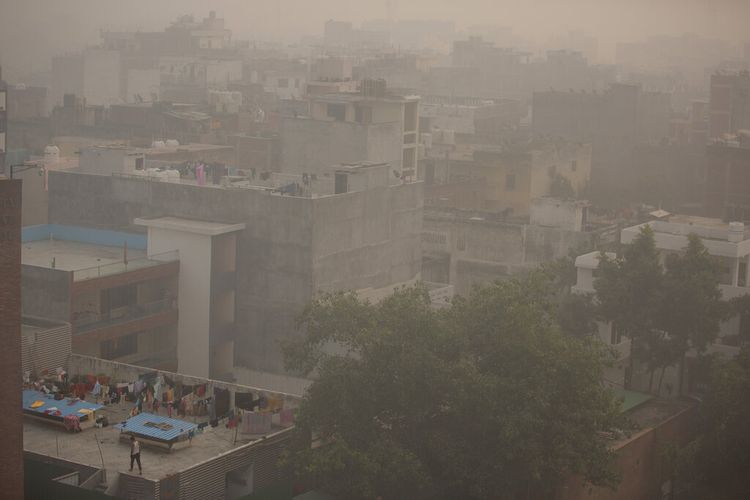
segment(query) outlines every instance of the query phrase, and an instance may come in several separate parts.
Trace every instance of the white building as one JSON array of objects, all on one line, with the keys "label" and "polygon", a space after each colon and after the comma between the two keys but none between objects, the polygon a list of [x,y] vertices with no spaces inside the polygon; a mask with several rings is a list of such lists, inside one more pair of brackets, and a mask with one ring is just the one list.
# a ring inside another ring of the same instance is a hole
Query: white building
[{"label": "white building", "polygon": [[[750,293],[750,233],[743,223],[735,222],[725,223],[718,219],[679,215],[626,228],[621,231],[620,240],[622,244],[631,244],[640,233],[641,229],[648,224],[654,232],[655,243],[663,264],[668,255],[683,253],[688,244],[688,235],[693,234],[699,236],[709,253],[721,262],[724,270],[719,285],[723,298],[729,300]],[[747,335],[750,325],[749,318],[735,317],[721,324],[719,335],[715,343],[708,347],[708,352],[731,356],[737,353],[739,343],[750,340]],[[608,375],[609,381],[615,383],[624,380],[626,361],[630,352],[630,340],[620,335],[612,324],[599,322],[598,326],[600,339],[614,348],[618,355],[617,365]],[[594,284],[601,254],[596,251],[579,256],[576,260],[577,282],[572,289],[573,293],[595,294]],[[664,395],[670,395],[667,386],[676,387],[677,374],[675,368],[669,368],[665,374]],[[644,389],[648,384],[648,375],[643,371],[633,373],[633,383]],[[695,357],[696,351],[688,352],[688,357]]]}]

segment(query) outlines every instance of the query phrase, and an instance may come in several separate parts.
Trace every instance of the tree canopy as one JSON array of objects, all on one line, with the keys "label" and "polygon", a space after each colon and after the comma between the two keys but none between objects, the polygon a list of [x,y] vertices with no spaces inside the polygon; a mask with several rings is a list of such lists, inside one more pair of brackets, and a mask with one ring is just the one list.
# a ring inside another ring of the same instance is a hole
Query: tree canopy
[{"label": "tree canopy", "polygon": [[729,360],[714,359],[706,395],[700,406],[700,431],[695,440],[681,452],[678,468],[681,482],[688,484],[692,497],[707,500],[742,500],[750,498],[750,477],[747,473],[750,469],[750,385],[750,349],[745,347],[735,359]]},{"label": "tree canopy", "polygon": [[[655,244],[653,230],[645,225],[632,244],[626,246],[622,256],[611,258],[604,254],[600,257],[599,277],[595,282],[599,312],[602,318],[612,322],[626,335],[632,339],[631,361],[640,361],[646,365],[651,374],[650,390],[655,369],[661,368],[663,374],[666,367],[684,363],[684,358],[689,349],[694,348],[701,353],[717,337],[721,321],[727,317],[728,306],[722,299],[718,285],[721,273],[719,262],[709,253],[698,236],[690,234],[683,253],[667,255],[662,266]],[[680,367],[680,385],[682,379]]]},{"label": "tree canopy", "polygon": [[[316,376],[301,405],[295,432],[301,446],[287,456],[288,465],[300,476],[328,492],[347,498],[492,498],[501,499],[546,498],[569,474],[581,474],[596,485],[613,485],[616,479],[607,442],[598,431],[609,430],[618,423],[619,404],[600,379],[609,355],[599,342],[563,335],[549,310],[547,286],[537,275],[480,288],[441,311],[432,308],[424,287],[404,288],[376,305],[364,302],[351,293],[324,294],[309,305],[299,320],[305,338],[284,347],[290,369]],[[310,448],[312,435],[323,445]]]}]

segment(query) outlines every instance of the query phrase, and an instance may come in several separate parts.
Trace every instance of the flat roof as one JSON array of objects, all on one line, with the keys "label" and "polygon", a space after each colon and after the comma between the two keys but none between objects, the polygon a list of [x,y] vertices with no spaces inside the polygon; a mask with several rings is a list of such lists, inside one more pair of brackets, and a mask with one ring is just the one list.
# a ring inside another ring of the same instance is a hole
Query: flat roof
[{"label": "flat roof", "polygon": [[[25,418],[23,440],[25,450],[73,462],[101,468],[103,462],[106,469],[126,474],[130,467],[129,451],[130,443],[120,439],[122,433],[113,425],[127,420],[134,403],[124,401],[118,404],[105,406],[97,412],[97,416],[106,416],[111,425],[101,428],[86,428],[80,433],[70,434],[58,425],[54,425],[35,419]],[[151,480],[158,480],[216,457],[219,455],[250,443],[263,440],[264,436],[238,433],[222,424],[216,427],[206,426],[202,433],[196,435],[188,446],[168,452],[142,442],[141,455],[144,478]],[[208,419],[204,416],[186,416],[183,420],[197,424]],[[264,437],[282,431],[280,427],[274,427],[271,433]]]},{"label": "flat roof", "polygon": [[[22,264],[52,269],[52,261],[55,260],[55,269],[66,271],[76,271],[114,263],[123,262],[124,247],[98,245],[96,244],[62,240],[36,240],[22,243]],[[146,257],[145,251],[136,249],[128,248],[127,252],[128,260]]]},{"label": "flat roof", "polygon": [[144,226],[192,233],[213,236],[244,230],[246,226],[244,223],[227,223],[203,221],[167,216],[169,217],[147,218],[138,218],[134,220],[134,224]]},{"label": "flat roof", "polygon": [[24,412],[56,420],[62,420],[66,416],[71,415],[75,415],[84,420],[89,416],[91,412],[100,410],[103,406],[99,404],[92,403],[75,398],[65,398],[61,400],[55,400],[52,394],[46,394],[42,392],[34,390],[24,390],[22,394],[22,407]]}]

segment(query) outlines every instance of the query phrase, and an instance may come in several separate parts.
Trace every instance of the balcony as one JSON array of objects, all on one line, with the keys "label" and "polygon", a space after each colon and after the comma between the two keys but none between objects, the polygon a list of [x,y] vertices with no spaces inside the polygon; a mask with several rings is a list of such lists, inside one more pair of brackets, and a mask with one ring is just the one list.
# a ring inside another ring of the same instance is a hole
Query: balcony
[{"label": "balcony", "polygon": [[150,257],[139,258],[123,262],[116,262],[98,266],[73,271],[73,283],[94,279],[106,277],[148,268],[162,265],[166,263],[179,261],[179,255],[176,250],[153,255]]},{"label": "balcony", "polygon": [[170,317],[174,315],[176,322],[177,302],[175,298],[170,298],[144,304],[137,304],[114,309],[105,314],[99,315],[83,315],[73,319],[74,333],[78,335],[95,331],[106,330],[150,317],[164,317],[164,320],[158,322],[163,323]]}]

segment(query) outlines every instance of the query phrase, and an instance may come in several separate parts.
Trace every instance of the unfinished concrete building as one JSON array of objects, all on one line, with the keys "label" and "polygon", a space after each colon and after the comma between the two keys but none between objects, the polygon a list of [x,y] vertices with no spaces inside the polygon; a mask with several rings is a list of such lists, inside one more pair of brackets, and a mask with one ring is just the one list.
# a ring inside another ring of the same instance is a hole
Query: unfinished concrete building
[{"label": "unfinished concrete building", "polygon": [[[421,276],[422,183],[394,179],[387,164],[355,164],[332,169],[329,173],[318,176],[275,174],[266,178],[226,177],[222,183],[199,186],[194,180],[184,179],[179,183],[165,182],[153,177],[118,175],[96,175],[72,172],[49,172],[50,222],[144,231],[134,220],[166,216],[245,225],[237,234],[234,311],[235,324],[222,326],[222,340],[232,342],[236,377],[244,383],[252,383],[265,375],[259,372],[283,373],[279,341],[295,335],[294,319],[308,301],[319,291],[358,290],[375,297],[401,284],[412,283]],[[262,378],[263,386],[269,386],[287,379]]]}]

